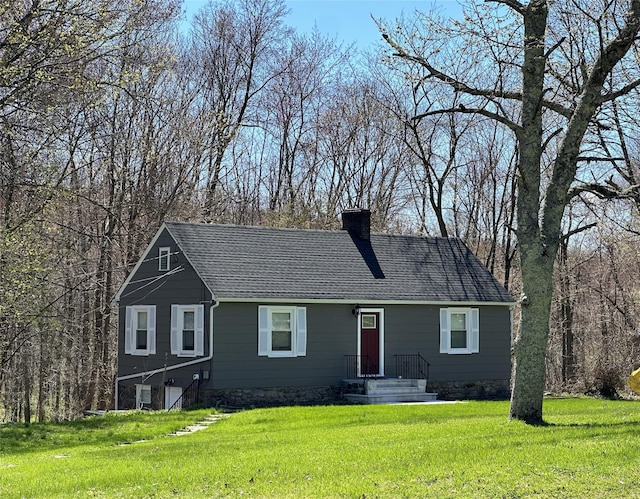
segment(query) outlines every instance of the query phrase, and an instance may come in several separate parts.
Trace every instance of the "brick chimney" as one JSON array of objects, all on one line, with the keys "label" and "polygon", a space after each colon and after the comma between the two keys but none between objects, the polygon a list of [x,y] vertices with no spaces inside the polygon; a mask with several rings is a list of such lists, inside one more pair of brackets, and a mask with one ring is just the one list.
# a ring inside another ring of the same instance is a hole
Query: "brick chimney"
[{"label": "brick chimney", "polygon": [[347,230],[351,235],[356,237],[361,240],[370,240],[370,226],[371,214],[370,210],[361,208],[356,208],[354,209],[346,209],[342,214],[343,230]]}]

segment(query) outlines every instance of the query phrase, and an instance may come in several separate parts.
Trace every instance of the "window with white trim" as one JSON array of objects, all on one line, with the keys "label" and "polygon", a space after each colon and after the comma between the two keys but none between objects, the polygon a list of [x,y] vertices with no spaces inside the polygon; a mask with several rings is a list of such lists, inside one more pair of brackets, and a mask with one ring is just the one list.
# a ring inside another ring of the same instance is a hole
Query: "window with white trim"
[{"label": "window with white trim", "polygon": [[475,308],[442,308],[440,311],[440,353],[453,354],[470,354],[479,352],[479,309]]},{"label": "window with white trim", "polygon": [[150,405],[152,401],[151,398],[152,393],[150,385],[140,384],[136,384],[136,408],[141,409],[146,405]]},{"label": "window with white trim", "polygon": [[192,357],[204,355],[204,304],[181,305],[175,304],[171,308],[171,353],[180,357]]},{"label": "window with white trim", "polygon": [[158,263],[159,261],[159,271],[170,271],[170,263],[171,247],[160,247],[159,250]]},{"label": "window with white trim", "polygon": [[297,357],[306,355],[307,332],[305,307],[283,306],[258,306],[258,355],[270,357]]},{"label": "window with white trim", "polygon": [[156,353],[156,309],[155,305],[137,305],[135,306],[127,306],[125,314],[125,354],[145,356],[151,355]]}]

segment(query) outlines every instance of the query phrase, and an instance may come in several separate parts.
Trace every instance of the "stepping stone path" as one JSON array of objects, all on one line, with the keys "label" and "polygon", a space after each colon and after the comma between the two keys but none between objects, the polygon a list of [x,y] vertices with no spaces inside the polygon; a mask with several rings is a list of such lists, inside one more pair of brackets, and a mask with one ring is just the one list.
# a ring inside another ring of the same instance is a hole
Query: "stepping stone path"
[{"label": "stepping stone path", "polygon": [[211,425],[217,422],[230,416],[230,414],[210,414],[203,420],[187,427],[170,434],[170,436],[178,436],[187,435],[207,428]]}]

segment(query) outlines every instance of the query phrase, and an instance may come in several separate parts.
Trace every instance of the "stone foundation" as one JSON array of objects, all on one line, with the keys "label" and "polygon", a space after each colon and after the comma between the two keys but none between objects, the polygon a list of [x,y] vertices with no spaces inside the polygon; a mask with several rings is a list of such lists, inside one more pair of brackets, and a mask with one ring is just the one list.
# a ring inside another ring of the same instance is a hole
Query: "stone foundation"
[{"label": "stone foundation", "polygon": [[428,386],[428,390],[437,393],[440,400],[502,400],[510,398],[510,380],[482,380],[480,381],[429,381]]},{"label": "stone foundation", "polygon": [[[342,386],[318,387],[285,387],[242,389],[210,389],[206,387],[201,387],[199,397],[199,405],[206,407],[235,408],[252,408],[303,405],[326,405],[346,403],[342,393],[364,393],[364,383],[353,383],[350,390]],[[508,399],[510,395],[510,380],[484,380],[480,381],[429,381],[427,387],[429,392],[437,392],[437,398],[443,400],[462,400],[466,399],[485,400],[493,400]],[[135,386],[121,384],[119,390],[119,409],[135,409]],[[152,386],[152,405],[145,408],[152,409],[162,409],[163,386]]]},{"label": "stone foundation", "polygon": [[201,389],[200,400],[203,405],[213,407],[246,408],[271,407],[301,405],[323,405],[340,403],[342,400],[341,389],[338,385],[328,387],[282,387],[247,389]]}]

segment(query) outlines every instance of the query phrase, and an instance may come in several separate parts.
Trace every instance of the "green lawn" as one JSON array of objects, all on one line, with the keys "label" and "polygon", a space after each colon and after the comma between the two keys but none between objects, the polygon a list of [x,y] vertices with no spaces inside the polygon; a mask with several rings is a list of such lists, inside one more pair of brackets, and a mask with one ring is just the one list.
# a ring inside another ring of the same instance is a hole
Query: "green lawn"
[{"label": "green lawn", "polygon": [[114,414],[65,424],[0,426],[0,497],[350,497],[354,498],[435,497],[640,498],[640,402],[581,399],[545,400],[547,426],[533,427],[507,420],[508,402],[472,402],[449,405],[349,406],[264,409],[236,413],[202,431],[178,437],[166,434],[203,417],[211,411]]}]

